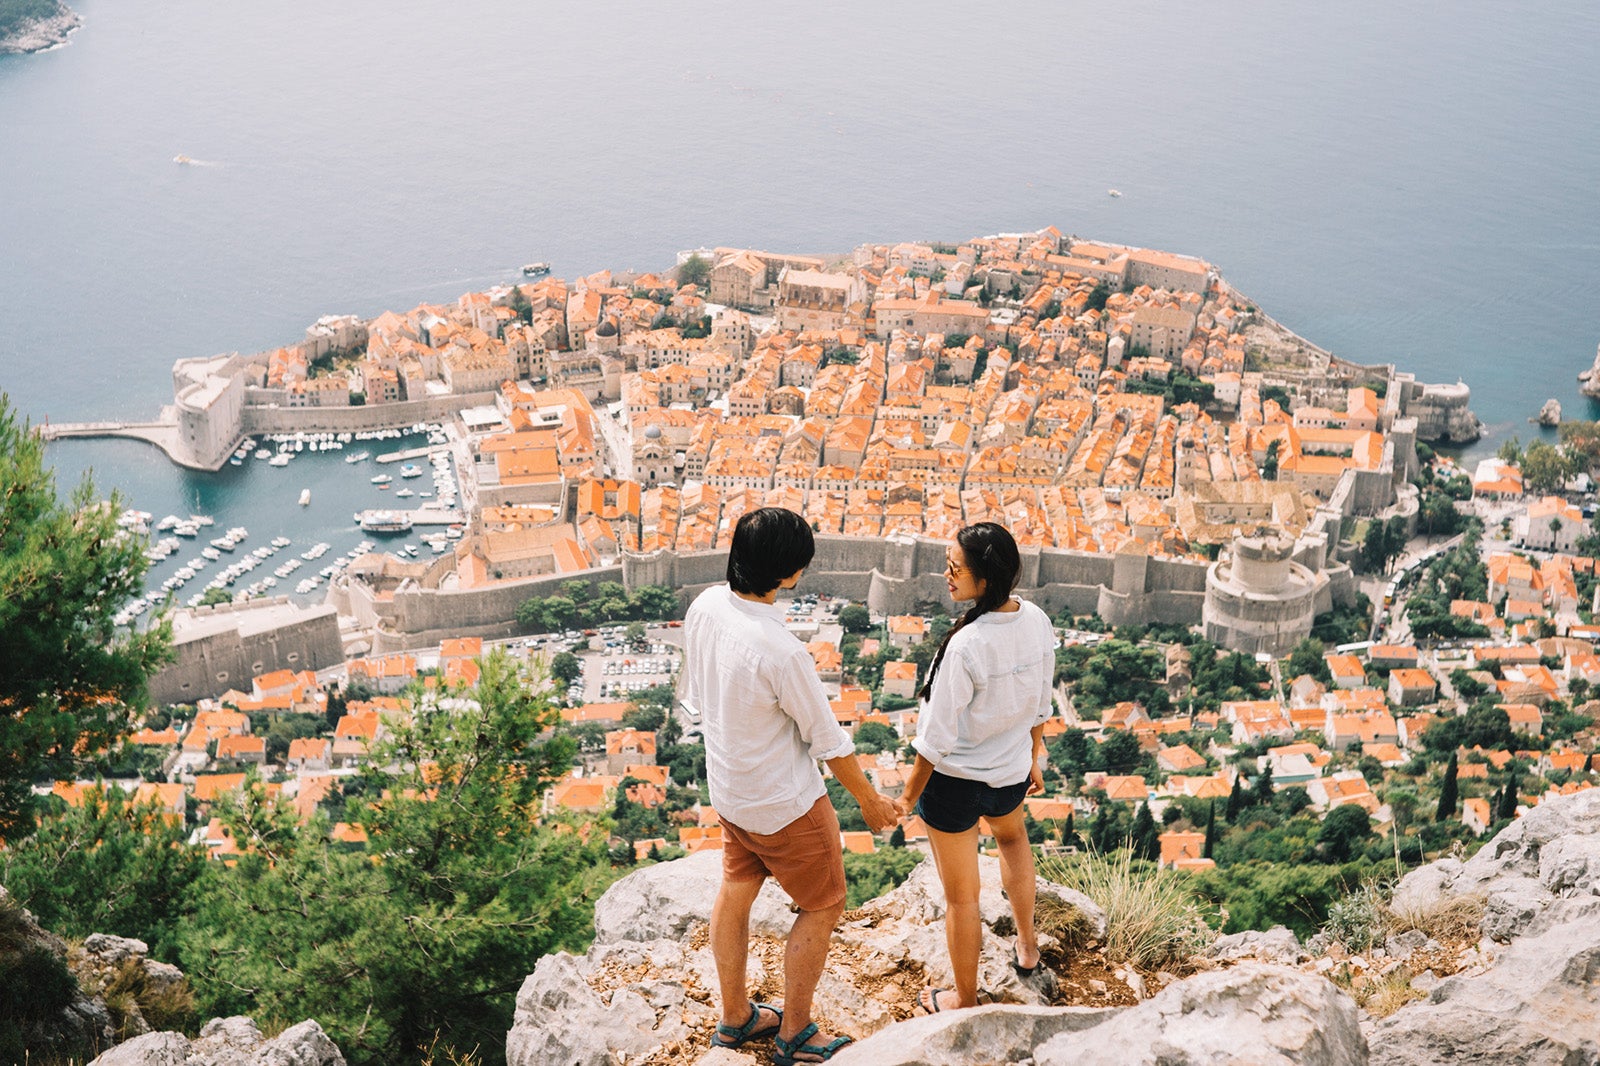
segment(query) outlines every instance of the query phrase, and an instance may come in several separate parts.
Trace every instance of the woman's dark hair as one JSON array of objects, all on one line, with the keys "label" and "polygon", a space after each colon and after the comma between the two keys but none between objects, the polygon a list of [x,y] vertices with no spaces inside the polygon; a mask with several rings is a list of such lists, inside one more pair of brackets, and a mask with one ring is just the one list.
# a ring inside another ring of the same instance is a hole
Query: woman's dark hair
[{"label": "woman's dark hair", "polygon": [[763,596],[777,588],[781,582],[810,564],[815,552],[814,535],[801,515],[782,508],[768,507],[747,513],[738,521],[733,534],[727,568],[727,579],[734,592]]},{"label": "woman's dark hair", "polygon": [[1020,553],[1014,538],[1003,526],[992,522],[980,522],[961,528],[956,535],[956,543],[960,546],[968,570],[974,579],[986,582],[983,593],[945,635],[930,665],[926,680],[918,698],[927,699],[931,695],[934,678],[941,664],[950,641],[960,630],[980,617],[1005,605],[1017,585],[1021,569]]}]

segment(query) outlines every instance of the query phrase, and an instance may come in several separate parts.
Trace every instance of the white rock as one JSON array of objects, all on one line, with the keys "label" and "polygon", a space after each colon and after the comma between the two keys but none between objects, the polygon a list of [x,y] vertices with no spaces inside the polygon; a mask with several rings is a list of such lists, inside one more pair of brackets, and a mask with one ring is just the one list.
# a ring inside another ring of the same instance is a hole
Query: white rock
[{"label": "white rock", "polygon": [[1536,936],[1520,938],[1507,947],[1493,967],[1481,975],[1449,977],[1433,989],[1427,1001],[1407,1006],[1379,1023],[1372,1038],[1372,1061],[1399,1066],[1420,1066],[1442,1062],[1515,1063],[1519,1066],[1569,1066],[1600,1063],[1600,981],[1600,915],[1592,914],[1557,925]]},{"label": "white rock", "polygon": [[[617,881],[602,895],[595,908],[595,943],[603,945],[623,941],[681,940],[696,921],[709,921],[710,912],[721,885],[721,852],[703,851],[682,859],[648,866]],[[790,901],[775,881],[768,879],[752,909],[750,925],[752,934],[786,935],[794,920]]]},{"label": "white rock", "polygon": [[1325,979],[1286,968],[1248,962],[1229,969],[1201,974],[1172,986],[1090,1030],[1056,1036],[1034,1052],[1036,1066],[1221,1066],[1226,1063],[1250,1062],[1253,1066],[1365,1066],[1368,1060],[1355,1003]]},{"label": "white rock", "polygon": [[186,1037],[174,1032],[158,1032],[144,1034],[112,1048],[92,1061],[89,1066],[186,1066],[189,1058],[190,1042]]},{"label": "white rock", "polygon": [[1115,1014],[1115,1010],[1069,1007],[1035,1007],[990,1005],[915,1017],[844,1049],[833,1061],[840,1066],[971,1066],[976,1063],[1018,1063],[1026,1061],[1036,1047],[1058,1034],[1093,1028]]},{"label": "white rock", "polygon": [[1295,934],[1285,926],[1278,926],[1266,931],[1247,931],[1220,937],[1203,952],[1204,957],[1230,961],[1248,958],[1289,966],[1297,964],[1306,954]]}]

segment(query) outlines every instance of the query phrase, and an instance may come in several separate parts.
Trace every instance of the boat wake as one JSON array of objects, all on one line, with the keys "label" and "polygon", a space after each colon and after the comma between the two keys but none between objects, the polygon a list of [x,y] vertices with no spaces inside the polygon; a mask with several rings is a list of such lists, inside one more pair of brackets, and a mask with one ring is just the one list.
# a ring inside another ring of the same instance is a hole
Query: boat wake
[{"label": "boat wake", "polygon": [[180,165],[198,167],[221,167],[223,164],[219,162],[196,159],[186,155],[181,154],[174,157],[173,162]]}]

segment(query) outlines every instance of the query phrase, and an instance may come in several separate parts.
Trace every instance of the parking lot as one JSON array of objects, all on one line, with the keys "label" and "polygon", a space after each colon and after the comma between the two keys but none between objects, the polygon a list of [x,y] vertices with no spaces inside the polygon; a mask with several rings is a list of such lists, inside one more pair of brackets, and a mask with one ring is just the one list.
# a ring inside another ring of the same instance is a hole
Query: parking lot
[{"label": "parking lot", "polygon": [[584,675],[570,686],[568,695],[571,702],[623,702],[639,691],[661,685],[675,685],[682,659],[680,627],[652,626],[647,629],[645,641],[636,645],[625,640],[625,627],[609,627],[598,630],[585,647],[581,645],[572,651],[583,663]]}]

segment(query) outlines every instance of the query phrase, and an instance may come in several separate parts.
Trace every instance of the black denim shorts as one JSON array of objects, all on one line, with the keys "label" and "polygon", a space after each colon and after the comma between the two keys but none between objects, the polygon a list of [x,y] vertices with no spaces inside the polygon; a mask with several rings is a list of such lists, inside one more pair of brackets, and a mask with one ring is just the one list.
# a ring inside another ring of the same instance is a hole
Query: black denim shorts
[{"label": "black denim shorts", "polygon": [[915,811],[931,829],[948,833],[962,833],[976,825],[980,817],[997,817],[1010,814],[1022,803],[1030,783],[1028,777],[1015,785],[997,788],[978,781],[949,776],[934,770],[918,801]]}]

